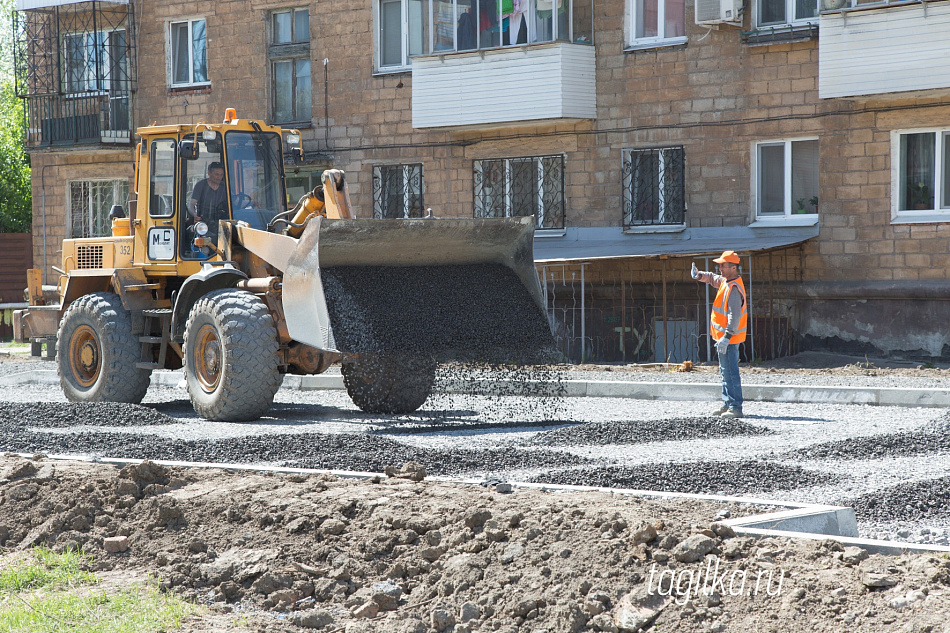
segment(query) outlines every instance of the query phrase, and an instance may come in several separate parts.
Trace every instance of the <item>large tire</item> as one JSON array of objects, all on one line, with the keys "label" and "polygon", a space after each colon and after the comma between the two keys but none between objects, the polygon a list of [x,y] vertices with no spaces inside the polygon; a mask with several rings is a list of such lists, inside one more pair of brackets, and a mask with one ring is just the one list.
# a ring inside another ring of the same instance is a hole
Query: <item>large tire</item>
[{"label": "large tire", "polygon": [[413,412],[423,405],[430,394],[435,380],[436,363],[434,359],[386,357],[364,354],[343,361],[341,370],[347,392],[356,406],[365,412],[376,414],[405,414]]},{"label": "large tire", "polygon": [[274,321],[263,301],[249,292],[231,289],[221,289],[209,293],[198,300],[191,310],[185,327],[184,346],[184,363],[187,389],[195,411],[204,419],[219,421],[246,421],[258,419],[268,410],[281,383],[279,369],[279,345]]},{"label": "large tire", "polygon": [[113,293],[101,292],[82,296],[69,305],[60,323],[57,338],[58,348],[58,373],[65,396],[72,402],[109,402],[140,403],[146,394],[150,381],[151,370],[137,368],[136,364],[140,360],[141,344],[133,333],[131,315],[123,306],[120,297]]}]

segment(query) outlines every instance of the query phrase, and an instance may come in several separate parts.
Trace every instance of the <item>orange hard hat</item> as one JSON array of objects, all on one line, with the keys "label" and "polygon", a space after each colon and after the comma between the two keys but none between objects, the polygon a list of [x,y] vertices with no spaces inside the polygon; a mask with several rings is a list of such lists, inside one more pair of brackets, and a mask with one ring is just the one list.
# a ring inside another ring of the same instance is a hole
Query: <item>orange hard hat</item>
[{"label": "orange hard hat", "polygon": [[740,263],[740,259],[736,252],[731,250],[728,250],[723,252],[721,257],[713,260],[716,263],[729,263],[738,264]]}]

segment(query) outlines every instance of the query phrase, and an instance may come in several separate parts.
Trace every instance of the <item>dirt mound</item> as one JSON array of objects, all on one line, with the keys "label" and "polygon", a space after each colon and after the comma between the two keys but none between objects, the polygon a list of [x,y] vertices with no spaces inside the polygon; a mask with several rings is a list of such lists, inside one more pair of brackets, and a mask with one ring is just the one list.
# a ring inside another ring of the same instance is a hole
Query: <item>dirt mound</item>
[{"label": "dirt mound", "polygon": [[[634,631],[651,623],[659,630],[721,631],[728,630],[895,630],[905,623],[917,630],[941,631],[950,617],[950,562],[930,556],[884,558],[833,543],[740,538],[714,519],[728,511],[735,516],[756,510],[747,506],[655,501],[610,494],[549,493],[521,488],[508,495],[493,489],[412,481],[407,475],[359,482],[326,475],[279,475],[169,468],[150,463],[118,468],[108,464],[0,458],[0,540],[8,549],[47,544],[59,549],[81,546],[94,555],[98,569],[157,574],[164,589],[180,593],[235,620],[232,630],[301,631],[305,630],[402,633]],[[186,623],[186,631],[208,630],[201,621]],[[395,469],[393,474],[404,475],[413,469]]]}]

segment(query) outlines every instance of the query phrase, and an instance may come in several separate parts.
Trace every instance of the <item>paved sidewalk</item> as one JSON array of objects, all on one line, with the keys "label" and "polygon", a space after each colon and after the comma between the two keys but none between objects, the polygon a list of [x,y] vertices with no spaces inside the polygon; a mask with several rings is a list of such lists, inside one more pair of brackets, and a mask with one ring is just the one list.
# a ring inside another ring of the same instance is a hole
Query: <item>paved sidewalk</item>
[{"label": "paved sidewalk", "polygon": [[[715,400],[722,390],[718,383],[659,382],[588,380],[571,379],[551,382],[530,381],[492,380],[485,379],[463,384],[450,381],[439,382],[439,391],[446,393],[473,393],[481,395],[516,395],[521,394],[575,397],[620,398],[651,400]],[[791,384],[778,385],[746,383],[742,387],[745,401],[796,403],[848,404],[911,407],[950,407],[950,389],[932,388],[916,388],[795,385]],[[285,376],[282,388],[305,391],[320,390],[340,390],[344,388],[342,377],[338,372],[312,376]],[[22,384],[59,384],[56,370],[35,370],[0,377],[0,385],[8,386]],[[172,388],[184,386],[182,371],[155,371],[152,376],[152,385]]]}]

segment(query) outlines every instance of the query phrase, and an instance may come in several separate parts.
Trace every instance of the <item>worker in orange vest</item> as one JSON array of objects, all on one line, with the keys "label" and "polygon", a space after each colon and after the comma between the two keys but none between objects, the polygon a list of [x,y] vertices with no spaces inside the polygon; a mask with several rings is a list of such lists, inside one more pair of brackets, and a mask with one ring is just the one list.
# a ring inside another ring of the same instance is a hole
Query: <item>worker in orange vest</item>
[{"label": "worker in orange vest", "polygon": [[740,257],[732,250],[723,252],[722,257],[712,260],[719,265],[719,274],[698,271],[695,263],[692,264],[691,273],[692,278],[715,287],[718,291],[711,310],[710,331],[718,355],[722,385],[722,405],[714,414],[724,418],[741,418],[743,401],[738,362],[739,356],[739,344],[746,340],[748,317],[747,295],[740,274]]}]

